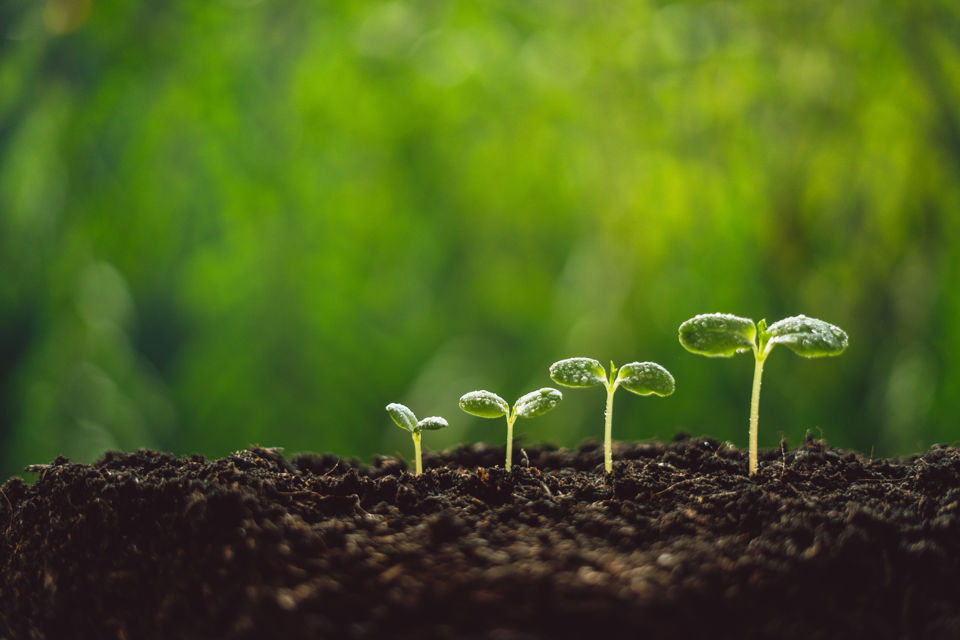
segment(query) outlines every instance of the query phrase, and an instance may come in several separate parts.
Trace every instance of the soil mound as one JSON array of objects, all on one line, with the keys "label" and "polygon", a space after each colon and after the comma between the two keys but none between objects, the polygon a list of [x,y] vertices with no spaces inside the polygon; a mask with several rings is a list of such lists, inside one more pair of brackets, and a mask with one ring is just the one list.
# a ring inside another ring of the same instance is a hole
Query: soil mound
[{"label": "soil mound", "polygon": [[286,460],[277,449],[252,448],[215,461],[154,452],[110,453],[93,465],[57,461],[28,468],[39,475],[34,485],[14,477],[3,485],[0,508],[0,638],[436,638],[581,638],[605,632],[651,638],[960,638],[960,450],[940,445],[912,458],[870,460],[808,438],[799,449],[763,452],[759,476],[748,478],[744,452],[710,439],[681,436],[669,444],[617,445],[613,474],[602,474],[602,450],[592,441],[571,452],[544,446],[516,450],[512,472],[502,470],[504,448],[474,445],[425,456],[425,474],[413,477],[399,460],[377,456],[370,466],[328,455],[298,455]]}]

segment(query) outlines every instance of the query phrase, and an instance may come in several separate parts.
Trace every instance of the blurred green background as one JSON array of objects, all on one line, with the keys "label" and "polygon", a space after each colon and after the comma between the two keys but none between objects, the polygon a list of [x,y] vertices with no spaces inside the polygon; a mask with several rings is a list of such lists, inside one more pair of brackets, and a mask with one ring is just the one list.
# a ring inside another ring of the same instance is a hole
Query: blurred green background
[{"label": "blurred green background", "polygon": [[[881,455],[907,454],[960,434],[960,142],[960,4],[817,0],[803,3],[526,0],[373,2],[6,0],[0,4],[0,453],[4,477],[60,454],[92,462],[104,449],[147,447],[220,456],[253,443],[368,458],[375,453],[411,456],[410,437],[390,423],[384,405],[404,401],[420,416],[444,415],[452,427],[424,438],[429,450],[475,440],[503,444],[505,424],[468,417],[456,408],[461,393],[483,387],[512,399],[549,383],[547,366],[561,357],[658,361],[677,376],[677,392],[667,400],[618,395],[615,439],[668,439],[679,429],[745,445],[752,359],[709,360],[684,352],[676,338],[679,323],[699,312],[722,311],[771,320],[802,312],[838,324],[851,334],[851,348],[837,359],[805,360],[779,350],[765,368],[760,446],[799,441],[808,428],[835,444]],[[572,446],[602,434],[603,391],[567,390],[558,411],[517,425],[522,441]]]}]

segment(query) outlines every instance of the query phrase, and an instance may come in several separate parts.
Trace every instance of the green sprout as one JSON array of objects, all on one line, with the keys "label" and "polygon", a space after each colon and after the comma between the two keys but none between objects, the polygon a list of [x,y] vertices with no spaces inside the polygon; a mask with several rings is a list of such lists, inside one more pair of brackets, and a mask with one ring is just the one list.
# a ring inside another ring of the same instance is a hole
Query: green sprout
[{"label": "green sprout", "polygon": [[498,418],[505,415],[507,422],[507,436],[505,469],[510,472],[512,465],[512,453],[513,425],[518,417],[530,418],[545,414],[556,406],[562,398],[561,392],[552,388],[543,388],[526,394],[516,401],[512,409],[503,398],[494,393],[484,390],[473,391],[463,395],[459,401],[460,408],[468,414],[484,418]]},{"label": "green sprout", "polygon": [[653,394],[662,397],[671,395],[675,389],[675,379],[663,366],[653,362],[633,362],[624,365],[618,369],[611,361],[609,376],[598,360],[582,357],[573,357],[553,363],[549,368],[550,377],[559,384],[570,387],[585,388],[602,385],[607,389],[605,416],[604,447],[604,468],[607,473],[612,472],[612,417],[614,392],[621,386],[634,393],[641,396]]},{"label": "green sprout", "polygon": [[395,423],[401,428],[410,433],[413,440],[415,451],[415,474],[418,475],[422,473],[421,439],[422,430],[437,430],[448,427],[447,421],[441,417],[428,417],[418,421],[414,413],[405,405],[397,403],[391,403],[386,406],[386,410]]},{"label": "green sprout", "polygon": [[752,320],[728,314],[715,313],[698,315],[682,323],[679,328],[679,342],[690,352],[711,357],[729,357],[741,352],[752,351],[755,359],[749,428],[749,476],[757,474],[757,450],[759,399],[764,362],[776,344],[782,344],[797,354],[808,358],[840,355],[848,345],[848,336],[841,328],[820,320],[800,315],[784,319],[767,326],[764,319],[755,324]]}]

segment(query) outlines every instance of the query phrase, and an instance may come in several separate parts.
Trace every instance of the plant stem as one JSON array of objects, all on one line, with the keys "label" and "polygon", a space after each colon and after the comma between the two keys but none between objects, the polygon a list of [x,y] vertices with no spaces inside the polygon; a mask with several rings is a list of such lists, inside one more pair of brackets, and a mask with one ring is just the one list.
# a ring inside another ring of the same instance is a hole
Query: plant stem
[{"label": "plant stem", "polygon": [[757,474],[758,440],[759,402],[762,376],[765,357],[759,354],[755,354],[755,366],[751,402],[751,406],[749,428],[749,475],[753,476]]},{"label": "plant stem", "polygon": [[507,432],[506,455],[505,469],[509,472],[512,467],[512,450],[513,430],[513,426],[517,416],[515,414],[507,417]]},{"label": "plant stem", "polygon": [[417,432],[411,433],[415,449],[415,474],[418,475],[422,473],[421,437],[421,433]]},{"label": "plant stem", "polygon": [[612,424],[613,404],[614,394],[616,390],[616,385],[607,385],[607,396],[605,412],[604,452],[604,466],[606,474],[612,472]]}]

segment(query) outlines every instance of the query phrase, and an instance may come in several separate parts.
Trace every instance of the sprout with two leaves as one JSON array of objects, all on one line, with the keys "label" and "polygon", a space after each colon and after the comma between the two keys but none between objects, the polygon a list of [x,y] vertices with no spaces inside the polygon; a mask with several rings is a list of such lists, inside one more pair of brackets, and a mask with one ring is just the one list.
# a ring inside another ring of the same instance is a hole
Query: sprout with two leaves
[{"label": "sprout with two leaves", "polygon": [[512,453],[513,425],[518,417],[531,418],[544,414],[553,409],[562,398],[561,392],[552,388],[543,388],[526,394],[519,398],[511,409],[505,400],[495,393],[484,390],[473,391],[463,395],[459,401],[460,408],[468,414],[484,418],[498,418],[505,415],[507,422],[507,436],[505,469],[510,472],[512,465]]},{"label": "sprout with two leaves", "polygon": [[749,475],[757,474],[757,444],[759,399],[763,366],[766,359],[777,344],[782,344],[799,355],[808,358],[840,355],[848,345],[848,336],[841,328],[820,320],[800,315],[784,319],[767,326],[764,319],[755,324],[752,320],[729,314],[714,313],[698,315],[682,323],[679,328],[679,340],[683,347],[694,353],[711,357],[729,357],[737,353],[753,351],[755,362],[749,426]]},{"label": "sprout with two leaves", "polygon": [[418,421],[414,413],[405,405],[397,403],[391,403],[386,406],[386,410],[395,423],[401,428],[410,433],[413,440],[415,452],[415,474],[420,475],[422,471],[421,440],[421,433],[425,430],[437,430],[448,427],[447,421],[441,417],[428,417]]},{"label": "sprout with two leaves", "polygon": [[584,388],[602,385],[607,389],[604,441],[604,468],[607,473],[612,472],[612,417],[614,392],[621,386],[634,393],[641,396],[653,394],[662,397],[671,395],[675,389],[675,379],[663,366],[653,362],[633,362],[618,368],[611,362],[609,376],[598,360],[582,357],[574,357],[555,362],[549,369],[550,376],[555,382],[569,387]]}]

